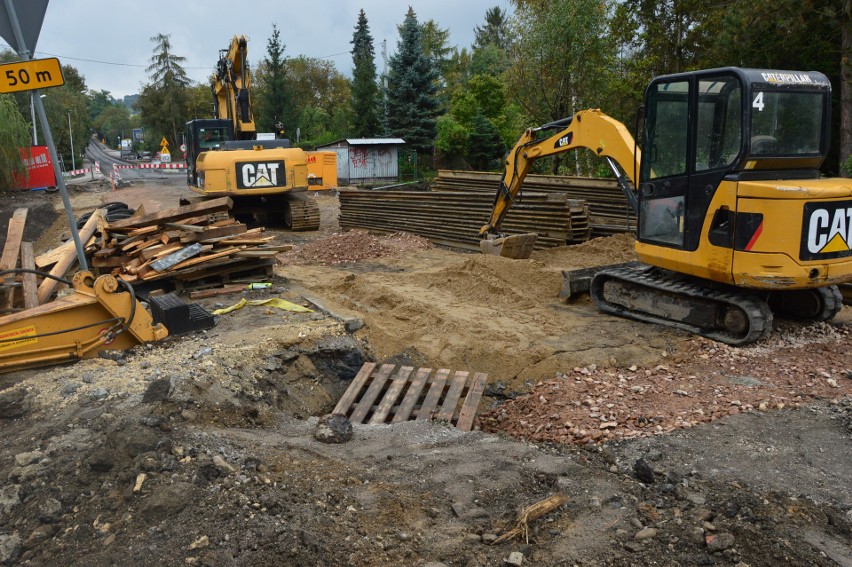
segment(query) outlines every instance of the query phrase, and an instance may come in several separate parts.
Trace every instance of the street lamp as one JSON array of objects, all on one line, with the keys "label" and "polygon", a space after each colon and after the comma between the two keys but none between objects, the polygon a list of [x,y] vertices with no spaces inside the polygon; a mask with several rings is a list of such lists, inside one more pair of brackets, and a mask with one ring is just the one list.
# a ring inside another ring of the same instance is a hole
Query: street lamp
[{"label": "street lamp", "polygon": [[72,171],[76,169],[74,153],[73,138],[73,134],[71,124],[71,113],[76,111],[72,109],[68,109],[68,116],[69,132],[71,148],[72,166]]},{"label": "street lamp", "polygon": [[[33,134],[33,146],[37,146],[38,142],[36,126],[35,110],[34,105],[34,91],[30,91],[31,105],[32,132]],[[45,99],[46,95],[41,93],[40,98]]]}]

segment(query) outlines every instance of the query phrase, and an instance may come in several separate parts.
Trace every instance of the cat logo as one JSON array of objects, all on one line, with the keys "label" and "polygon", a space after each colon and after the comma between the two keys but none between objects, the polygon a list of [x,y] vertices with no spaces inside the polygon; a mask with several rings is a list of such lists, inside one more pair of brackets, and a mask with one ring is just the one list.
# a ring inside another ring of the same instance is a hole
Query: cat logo
[{"label": "cat logo", "polygon": [[237,187],[243,189],[281,187],[286,185],[286,179],[284,162],[279,160],[270,162],[241,162],[237,163]]},{"label": "cat logo", "polygon": [[558,139],[553,148],[562,148],[571,144],[573,137],[573,133],[568,133],[568,134]]},{"label": "cat logo", "polygon": [[805,205],[803,231],[803,239],[800,255],[804,260],[835,258],[852,256],[852,201],[832,203],[809,203]]}]

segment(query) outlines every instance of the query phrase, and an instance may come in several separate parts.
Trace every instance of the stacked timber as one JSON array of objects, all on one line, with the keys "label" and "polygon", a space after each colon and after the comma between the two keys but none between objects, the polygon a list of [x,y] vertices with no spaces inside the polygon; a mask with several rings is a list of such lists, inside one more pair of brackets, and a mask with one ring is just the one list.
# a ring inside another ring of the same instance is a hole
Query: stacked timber
[{"label": "stacked timber", "polygon": [[[339,223],[341,228],[361,228],[381,233],[407,232],[427,238],[437,245],[479,251],[479,229],[488,222],[493,206],[493,195],[482,192],[435,191],[374,191],[344,190],[339,193],[340,207]],[[572,199],[563,194],[526,193],[522,201],[512,206],[500,229],[506,234],[538,233],[536,248],[547,248],[586,241],[590,236],[587,207],[584,202]]]},{"label": "stacked timber", "polygon": [[[587,202],[590,215],[590,224],[593,236],[607,236],[622,232],[632,232],[636,226],[636,216],[629,208],[625,197],[613,179],[542,175],[527,175],[522,186],[522,199],[530,192],[562,193],[573,199],[581,199]],[[479,191],[495,195],[502,175],[497,173],[445,170],[439,170],[438,176],[431,186],[436,190],[445,191]]]},{"label": "stacked timber", "polygon": [[256,272],[270,273],[277,254],[290,246],[272,246],[273,236],[263,236],[264,227],[250,228],[230,216],[231,198],[223,197],[150,214],[138,215],[101,226],[100,248],[92,254],[91,263],[96,270],[108,272],[120,279],[130,282],[146,282],[169,278],[181,289],[190,282],[237,273]]}]

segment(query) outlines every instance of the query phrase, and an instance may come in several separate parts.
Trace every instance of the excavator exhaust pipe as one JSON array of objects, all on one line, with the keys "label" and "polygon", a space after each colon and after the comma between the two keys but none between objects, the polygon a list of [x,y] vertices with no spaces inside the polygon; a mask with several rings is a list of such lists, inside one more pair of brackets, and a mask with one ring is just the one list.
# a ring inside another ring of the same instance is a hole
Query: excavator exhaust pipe
[{"label": "excavator exhaust pipe", "polygon": [[537,237],[537,233],[528,233],[495,238],[487,238],[480,241],[480,248],[482,253],[514,259],[527,259],[531,256]]}]

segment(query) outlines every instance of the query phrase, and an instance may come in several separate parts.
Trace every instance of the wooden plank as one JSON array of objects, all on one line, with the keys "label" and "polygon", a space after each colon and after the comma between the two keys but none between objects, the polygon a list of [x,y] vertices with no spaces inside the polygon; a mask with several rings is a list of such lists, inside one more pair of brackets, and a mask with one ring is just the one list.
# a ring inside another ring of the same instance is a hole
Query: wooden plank
[{"label": "wooden plank", "polygon": [[[37,277],[35,273],[24,273],[22,276],[22,282],[24,309],[30,309],[38,306],[38,300]],[[34,259],[33,244],[30,242],[22,242],[20,248],[21,267],[25,269],[34,270],[36,268]]]},{"label": "wooden plank", "polygon": [[124,266],[130,259],[128,256],[114,256],[102,257],[94,256],[91,260],[91,266],[99,268],[112,268]]},{"label": "wooden plank", "polygon": [[370,362],[366,362],[361,368],[342,397],[336,405],[332,413],[347,415],[348,410],[365,384],[377,364]]},{"label": "wooden plank", "polygon": [[[28,209],[24,208],[19,208],[14,211],[12,216],[9,221],[6,240],[0,260],[0,270],[10,270],[17,267],[18,260]],[[0,289],[0,309],[7,309],[11,307],[12,297],[12,287]],[[3,277],[3,283],[11,283],[15,278],[14,274]]]},{"label": "wooden plank", "polygon": [[159,229],[159,225],[151,225],[133,230],[127,233],[128,238],[156,233]]},{"label": "wooden plank", "polygon": [[431,383],[430,388],[417,415],[417,420],[427,420],[431,419],[431,415],[440,399],[450,371],[449,369],[439,369],[436,373],[434,378]]},{"label": "wooden plank", "polygon": [[420,368],[417,372],[408,389],[405,396],[396,411],[391,423],[396,423],[408,420],[432,371],[432,368]]},{"label": "wooden plank", "polygon": [[223,237],[241,234],[247,232],[247,228],[245,224],[240,223],[231,225],[211,228],[206,228],[199,232],[195,232],[181,237],[181,243],[204,242],[210,239],[218,239]]},{"label": "wooden plank", "polygon": [[109,224],[108,229],[113,230],[119,228],[136,228],[152,224],[157,224],[169,222],[173,222],[195,216],[201,214],[207,214],[223,210],[230,210],[233,206],[233,201],[228,197],[222,197],[177,208],[144,215],[138,218],[132,218],[119,220]]},{"label": "wooden plank", "polygon": [[470,431],[472,428],[476,412],[487,381],[487,374],[483,373],[476,373],[473,378],[472,383],[469,389],[458,418],[456,427],[463,431]]},{"label": "wooden plank", "polygon": [[380,424],[384,423],[386,418],[406,384],[408,383],[408,378],[414,368],[410,366],[402,366],[393,380],[386,393],[370,420],[368,424]]},{"label": "wooden plank", "polygon": [[[63,257],[58,260],[50,272],[51,276],[64,277],[69,269],[77,259],[76,249],[72,246]],[[79,238],[81,242],[87,241],[92,235],[96,229],[100,218],[107,211],[104,209],[96,209],[91,215],[83,227],[79,232]],[[39,305],[43,305],[53,293],[59,283],[55,280],[49,278],[45,278],[38,288],[38,301]]]},{"label": "wooden plank", "polygon": [[190,292],[190,299],[200,299],[218,296],[228,294],[238,293],[245,290],[247,286],[240,284],[232,284],[219,288]]},{"label": "wooden plank", "polygon": [[378,396],[381,392],[388,378],[395,367],[393,364],[383,364],[375,374],[372,381],[351,415],[349,418],[352,423],[363,423],[363,422]]},{"label": "wooden plank", "polygon": [[442,406],[434,419],[441,421],[451,422],[459,400],[468,378],[470,372],[464,371],[456,371],[446,395]]}]

